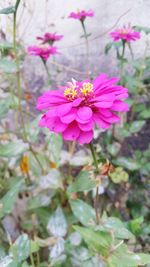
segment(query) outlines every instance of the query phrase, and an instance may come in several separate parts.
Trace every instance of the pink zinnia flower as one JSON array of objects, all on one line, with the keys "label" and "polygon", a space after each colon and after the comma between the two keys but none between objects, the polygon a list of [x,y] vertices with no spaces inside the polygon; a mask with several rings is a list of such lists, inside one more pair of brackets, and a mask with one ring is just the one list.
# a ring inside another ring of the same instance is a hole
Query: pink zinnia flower
[{"label": "pink zinnia flower", "polygon": [[72,12],[70,13],[69,18],[72,18],[77,19],[83,21],[84,21],[86,17],[93,17],[94,16],[94,12],[91,10],[86,11],[84,10],[80,10],[82,11]]},{"label": "pink zinnia flower", "polygon": [[57,48],[53,46],[45,45],[35,45],[37,46],[32,46],[28,47],[28,52],[30,55],[39,56],[44,60],[47,60],[51,55],[58,54]]},{"label": "pink zinnia flower", "polygon": [[68,85],[62,89],[49,91],[45,92],[42,96],[40,96],[37,102],[37,108],[40,110],[47,110],[40,120],[39,125],[41,127],[47,127],[51,131],[62,134],[64,139],[70,141],[75,140],[81,144],[90,143],[93,137],[93,129],[95,124],[99,127],[104,129],[108,129],[113,123],[117,123],[120,119],[116,112],[124,112],[128,111],[128,104],[122,101],[128,97],[128,90],[120,85],[116,85],[119,79],[115,77],[109,79],[106,74],[102,74],[95,79],[92,83],[87,80],[82,82],[78,82],[73,79]]},{"label": "pink zinnia flower", "polygon": [[113,39],[113,41],[116,41],[114,42],[121,40],[128,42],[133,41],[137,41],[135,40],[140,39],[140,32],[135,31],[129,24],[128,26],[124,26],[121,28],[117,29],[114,31],[110,33],[110,35]]},{"label": "pink zinnia flower", "polygon": [[55,41],[58,41],[62,39],[63,37],[63,35],[59,35],[55,33],[45,33],[44,36],[37,36],[37,39],[42,41],[42,44],[48,43],[52,45]]}]

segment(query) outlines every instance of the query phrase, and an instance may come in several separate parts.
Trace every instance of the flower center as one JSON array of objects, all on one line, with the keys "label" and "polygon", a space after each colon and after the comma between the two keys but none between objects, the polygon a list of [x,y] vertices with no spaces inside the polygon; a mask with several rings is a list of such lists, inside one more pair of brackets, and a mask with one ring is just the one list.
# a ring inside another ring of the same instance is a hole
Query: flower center
[{"label": "flower center", "polygon": [[80,85],[79,87],[76,83],[74,84],[70,84],[69,83],[70,87],[67,87],[64,92],[64,95],[68,100],[73,101],[75,99],[81,97],[79,98],[84,98],[86,100],[92,95],[94,91],[93,88],[93,84],[92,84],[88,82],[84,82],[81,87]]}]

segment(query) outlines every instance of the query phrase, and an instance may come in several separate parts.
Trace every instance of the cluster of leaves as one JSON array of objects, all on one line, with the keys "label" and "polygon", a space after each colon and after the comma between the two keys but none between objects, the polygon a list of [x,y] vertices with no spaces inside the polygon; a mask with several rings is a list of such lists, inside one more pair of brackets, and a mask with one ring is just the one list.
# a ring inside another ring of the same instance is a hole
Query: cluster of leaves
[{"label": "cluster of leaves", "polygon": [[[130,103],[131,109],[128,118],[123,118],[125,123],[115,127],[104,134],[97,133],[96,149],[99,156],[99,167],[100,173],[95,177],[94,170],[89,149],[85,147],[76,147],[73,154],[73,144],[63,144],[62,138],[38,127],[38,118],[33,112],[32,107],[35,103],[31,95],[18,94],[16,88],[16,77],[22,70],[22,60],[16,62],[16,48],[5,40],[0,43],[1,58],[0,63],[0,69],[3,74],[1,80],[2,88],[0,92],[1,97],[0,102],[0,164],[0,232],[1,236],[0,245],[0,267],[45,267],[49,266],[60,267],[127,267],[150,266],[150,256],[144,253],[150,249],[149,238],[150,233],[149,216],[149,203],[147,186],[150,170],[149,164],[150,154],[150,147],[143,151],[136,151],[128,142],[135,139],[147,124],[150,117],[149,102],[149,77],[150,59],[145,53],[143,58],[132,60],[132,65],[125,56],[121,58],[119,50],[123,48],[121,42],[115,46],[119,67],[123,68],[121,83],[129,88],[131,96]],[[101,218],[99,224],[97,224],[95,211],[93,205],[97,187],[100,197]],[[9,14],[16,15],[19,2],[18,0],[15,6],[0,10],[0,14]],[[149,34],[149,28],[138,27],[137,29]],[[17,52],[23,59],[21,46],[17,45]],[[115,44],[110,43],[106,48],[106,54]],[[103,137],[103,146],[98,142]],[[132,69],[129,73],[129,64]],[[19,114],[23,114],[23,120]],[[123,147],[127,148],[124,153]]]}]

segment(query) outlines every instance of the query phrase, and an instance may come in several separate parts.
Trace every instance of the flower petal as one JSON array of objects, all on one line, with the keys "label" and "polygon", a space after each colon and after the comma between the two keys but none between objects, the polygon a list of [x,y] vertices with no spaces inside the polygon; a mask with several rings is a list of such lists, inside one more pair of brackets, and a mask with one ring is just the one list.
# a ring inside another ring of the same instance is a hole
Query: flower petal
[{"label": "flower petal", "polygon": [[83,107],[79,108],[77,112],[77,116],[81,121],[85,121],[89,120],[92,116],[93,112],[92,112],[91,108],[84,106],[86,107]]},{"label": "flower petal", "polygon": [[88,121],[90,122],[84,124],[78,123],[79,128],[83,131],[88,131],[92,130],[92,129],[94,125],[94,124],[93,120]]},{"label": "flower petal", "polygon": [[90,131],[85,132],[81,131],[79,136],[77,140],[80,144],[89,144],[93,138],[93,131],[92,130]]},{"label": "flower petal", "polygon": [[66,140],[70,141],[77,140],[78,137],[80,133],[80,131],[79,127],[78,127],[76,122],[72,122],[74,123],[71,123],[63,133],[63,138]]}]

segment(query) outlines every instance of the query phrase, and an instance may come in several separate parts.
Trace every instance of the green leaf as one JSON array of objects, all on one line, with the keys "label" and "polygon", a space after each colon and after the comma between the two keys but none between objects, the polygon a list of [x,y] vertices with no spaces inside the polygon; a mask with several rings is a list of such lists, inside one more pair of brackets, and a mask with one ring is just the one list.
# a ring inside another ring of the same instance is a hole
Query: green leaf
[{"label": "green leaf", "polygon": [[101,224],[97,227],[97,229],[102,230],[109,231],[113,232],[115,237],[119,239],[129,239],[133,238],[133,234],[126,228],[125,229],[125,225],[117,218],[113,217],[109,217],[104,219],[102,218]]},{"label": "green leaf", "polygon": [[116,167],[114,171],[109,173],[109,177],[111,178],[114,183],[118,184],[123,182],[127,182],[129,177],[128,173],[124,171],[122,167]]},{"label": "green leaf", "polygon": [[0,50],[11,49],[13,48],[13,44],[6,41],[2,41],[1,43],[0,41]]},{"label": "green leaf", "polygon": [[82,227],[78,226],[73,226],[74,229],[80,233],[84,240],[87,244],[90,249],[95,252],[97,252],[103,256],[105,257],[109,255],[109,251],[112,243],[112,238],[110,234],[106,232],[100,231],[94,231],[93,229],[89,228]]},{"label": "green leaf", "polygon": [[149,110],[148,108],[140,112],[139,117],[142,119],[149,119],[150,117],[150,108]]},{"label": "green leaf", "polygon": [[6,73],[16,73],[17,71],[16,63],[14,61],[6,59],[7,58],[1,58],[0,61],[0,70],[1,70]]},{"label": "green leaf", "polygon": [[142,31],[146,33],[147,34],[149,34],[150,32],[150,27],[136,26],[134,26],[134,29],[137,31],[141,32]]},{"label": "green leaf", "polygon": [[68,190],[68,193],[78,192],[89,191],[96,187],[96,181],[92,179],[91,180],[90,173],[86,171],[81,171],[74,182],[69,186],[67,192]]},{"label": "green leaf", "polygon": [[141,225],[143,222],[143,217],[139,217],[139,218],[134,219],[130,221],[129,220],[128,226],[129,230],[135,235],[137,236],[141,234],[142,230],[142,226]]},{"label": "green leaf", "polygon": [[122,244],[116,249],[112,252],[107,261],[108,261],[108,266],[111,267],[137,267],[142,265],[142,266],[148,263],[150,263],[150,255],[142,254],[136,254],[129,251],[128,250],[126,245]]},{"label": "green leaf", "polygon": [[0,201],[0,218],[1,218],[7,214],[8,214],[12,211],[14,204],[16,200],[21,187],[22,186],[24,182],[23,183],[23,179],[18,181],[18,179],[17,179],[11,188],[6,194]]},{"label": "green leaf", "polygon": [[18,141],[8,143],[6,144],[0,144],[0,156],[2,157],[6,157],[8,158],[18,156],[28,150],[28,144],[22,142],[24,141],[21,140],[16,140]]},{"label": "green leaf", "polygon": [[60,155],[60,154],[62,147],[63,144],[61,135],[52,134],[50,137],[49,139],[48,137],[48,146],[50,153],[50,159],[53,163],[54,162],[59,165]]},{"label": "green leaf", "polygon": [[11,14],[15,13],[16,9],[15,10],[15,6],[9,6],[11,7],[4,8],[0,10],[0,14],[6,14],[4,15]]},{"label": "green leaf", "polygon": [[29,257],[30,253],[30,241],[27,234],[23,234],[19,236],[15,242],[11,247],[11,249],[10,249],[12,253],[15,260],[20,263],[21,262],[25,260]]},{"label": "green leaf", "polygon": [[14,261],[12,256],[10,255],[7,256],[2,259],[0,259],[0,266],[3,267],[20,267],[20,265],[17,265],[19,264],[15,261]]},{"label": "green leaf", "polygon": [[17,107],[19,102],[17,97],[15,95],[9,94],[7,96],[0,100],[0,118],[6,117],[8,114],[7,115],[8,111],[12,108],[13,109]]},{"label": "green leaf", "polygon": [[81,200],[75,200],[73,201],[74,200],[70,201],[71,208],[73,213],[78,220],[84,225],[88,225],[94,222],[95,220],[95,210],[89,205],[85,202]]},{"label": "green leaf", "polygon": [[37,208],[42,207],[48,206],[51,202],[51,199],[53,195],[53,192],[50,193],[50,191],[48,195],[40,193],[37,195],[28,200],[27,204],[28,206],[27,205],[28,210],[33,210]]},{"label": "green leaf", "polygon": [[109,144],[107,147],[108,152],[114,157],[117,155],[120,150],[121,146],[119,143],[115,142],[113,144]]},{"label": "green leaf", "polygon": [[64,214],[62,209],[59,207],[58,207],[52,216],[51,216],[49,221],[48,222],[47,228],[49,233],[50,233],[54,236],[58,237],[62,237],[66,235],[67,231],[67,222]]},{"label": "green leaf", "polygon": [[62,178],[61,174],[60,173],[57,169],[52,169],[46,176],[42,176],[40,179],[39,184],[42,189],[56,189],[60,188],[63,189]]},{"label": "green leaf", "polygon": [[139,132],[142,128],[144,126],[145,122],[144,120],[138,120],[140,121],[135,121],[131,124],[129,129],[131,133],[135,133]]},{"label": "green leaf", "polygon": [[113,161],[114,163],[123,167],[129,170],[134,171],[140,169],[141,165],[137,162],[130,158],[120,157],[118,159]]}]

